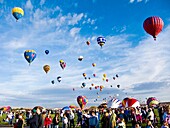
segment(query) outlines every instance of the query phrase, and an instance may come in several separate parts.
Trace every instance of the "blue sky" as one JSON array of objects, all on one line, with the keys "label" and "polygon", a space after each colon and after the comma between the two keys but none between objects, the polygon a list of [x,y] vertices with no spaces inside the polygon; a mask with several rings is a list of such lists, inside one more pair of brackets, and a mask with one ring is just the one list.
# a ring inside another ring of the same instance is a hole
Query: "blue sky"
[{"label": "blue sky", "polygon": [[[103,102],[103,98],[107,98],[115,96],[121,100],[125,97],[135,97],[141,102],[145,102],[146,98],[151,96],[155,96],[161,101],[169,101],[170,77],[170,73],[169,69],[170,63],[170,47],[169,43],[170,27],[170,15],[169,0],[107,0],[107,2],[103,0],[58,0],[54,1],[50,0],[17,0],[9,2],[4,0],[0,0],[1,11],[0,14],[0,35],[1,45],[0,49],[1,53],[1,68],[0,85],[1,89],[0,94],[1,99],[0,106],[4,106],[9,105],[13,107],[32,107],[39,105],[49,108],[62,107],[72,104],[78,105],[76,99],[80,95],[86,95],[89,101],[87,106],[98,105]],[[143,28],[143,21],[150,16],[158,16],[162,18],[164,22],[164,26],[163,31],[159,34],[156,43],[152,37],[145,32]],[[24,51],[28,49],[33,49],[37,52],[37,57],[30,67],[24,57]],[[21,7],[24,11],[25,15],[17,22],[12,15],[11,11],[13,7]],[[104,36],[107,40],[105,45],[101,49],[96,40],[98,36]],[[93,82],[96,85],[103,85],[104,89],[101,92],[95,89],[89,90]],[[59,59],[63,59],[68,65],[63,71],[59,65]],[[47,75],[43,70],[43,66],[49,64],[51,69]],[[106,72],[109,82],[102,81],[102,76]],[[86,73],[90,80],[83,78],[82,73]],[[57,80],[58,75],[62,77],[62,81],[58,84]],[[119,77],[115,81],[111,78],[119,73]],[[77,60],[79,56],[85,57],[81,62]],[[82,89],[80,85],[85,81],[86,87]],[[47,55],[43,52],[47,49],[51,52]],[[90,46],[85,45],[87,40],[91,42]],[[92,67],[92,63],[96,63],[97,67]],[[55,80],[55,85],[51,84],[51,80]],[[91,75],[94,73],[97,74],[95,78]],[[115,86],[120,85],[119,89]],[[75,87],[75,91],[71,90]],[[97,98],[97,102],[93,101]],[[99,92],[99,97],[96,93]]]}]

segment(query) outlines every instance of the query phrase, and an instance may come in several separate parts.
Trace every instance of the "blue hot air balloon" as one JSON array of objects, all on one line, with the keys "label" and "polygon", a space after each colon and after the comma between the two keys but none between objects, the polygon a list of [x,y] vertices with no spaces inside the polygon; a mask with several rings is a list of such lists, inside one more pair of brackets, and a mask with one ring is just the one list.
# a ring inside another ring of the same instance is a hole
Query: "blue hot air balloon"
[{"label": "blue hot air balloon", "polygon": [[27,50],[24,52],[24,56],[26,60],[27,60],[29,64],[31,64],[32,60],[33,62],[36,57],[36,52],[33,50]]},{"label": "blue hot air balloon", "polygon": [[45,50],[45,53],[48,54],[49,54],[49,50]]},{"label": "blue hot air balloon", "polygon": [[98,37],[97,40],[98,43],[101,47],[101,49],[104,44],[105,44],[106,40],[104,37]]}]

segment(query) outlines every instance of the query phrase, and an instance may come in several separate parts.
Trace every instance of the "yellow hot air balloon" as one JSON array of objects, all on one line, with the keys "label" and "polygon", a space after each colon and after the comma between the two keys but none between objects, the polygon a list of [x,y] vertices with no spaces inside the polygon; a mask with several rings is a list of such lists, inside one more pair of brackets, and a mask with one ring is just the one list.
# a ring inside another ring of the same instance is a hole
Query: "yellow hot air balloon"
[{"label": "yellow hot air balloon", "polygon": [[14,7],[12,10],[12,15],[16,18],[14,19],[18,20],[22,17],[24,16],[24,12],[22,8],[18,7]]},{"label": "yellow hot air balloon", "polygon": [[96,63],[92,63],[92,66],[95,67],[96,65]]},{"label": "yellow hot air balloon", "polygon": [[63,61],[62,59],[58,62],[63,63],[64,63],[64,59]]},{"label": "yellow hot air balloon", "polygon": [[105,74],[103,74],[103,77],[106,78],[108,76]]},{"label": "yellow hot air balloon", "polygon": [[48,65],[44,65],[43,68],[46,73],[48,73],[50,70],[50,66]]}]

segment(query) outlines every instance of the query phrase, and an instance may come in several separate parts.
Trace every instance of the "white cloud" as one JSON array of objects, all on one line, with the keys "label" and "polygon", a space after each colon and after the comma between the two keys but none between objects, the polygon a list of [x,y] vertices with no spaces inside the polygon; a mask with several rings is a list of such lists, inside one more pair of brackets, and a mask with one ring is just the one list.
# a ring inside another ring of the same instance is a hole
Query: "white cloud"
[{"label": "white cloud", "polygon": [[78,23],[82,18],[84,14],[82,13],[78,14],[77,16],[77,14],[73,14],[73,15],[68,22],[69,25],[73,25],[78,24]]},{"label": "white cloud", "polygon": [[120,31],[121,34],[123,32],[126,31],[126,26],[123,26],[121,30]]},{"label": "white cloud", "polygon": [[32,6],[31,0],[27,0],[25,7],[25,8],[30,9],[32,10],[33,8],[33,4]]},{"label": "white cloud", "polygon": [[[8,28],[7,22],[0,26],[2,32],[0,36],[1,42],[3,42],[0,48],[1,52],[2,66],[0,68],[1,73],[0,82],[1,91],[0,93],[2,101],[0,105],[9,104],[13,106],[28,106],[32,107],[38,104],[47,107],[62,107],[73,103],[77,104],[76,99],[77,95],[87,95],[89,99],[89,105],[98,105],[102,100],[102,99],[111,95],[120,94],[119,98],[121,99],[125,97],[126,91],[130,97],[132,95],[137,98],[153,95],[160,98],[162,101],[170,99],[168,93],[170,82],[170,73],[169,69],[170,65],[170,47],[169,42],[170,26],[167,25],[167,27],[158,37],[156,42],[149,36],[143,37],[135,47],[132,45],[134,41],[130,41],[131,37],[135,40],[135,35],[121,34],[114,36],[106,36],[106,43],[101,50],[96,40],[99,35],[93,35],[90,37],[83,36],[79,33],[83,28],[79,27],[85,20],[84,25],[93,24],[93,29],[98,27],[94,25],[95,21],[86,14],[82,13],[78,14],[74,13],[69,13],[63,14],[60,7],[56,7],[57,15],[52,18],[48,17],[48,14],[53,14],[54,10],[44,10],[40,8],[31,13],[31,20],[23,22],[19,22],[14,25],[11,21],[11,29]],[[23,54],[26,49],[34,49],[37,53],[37,57],[29,67],[28,64],[23,55]],[[101,93],[98,102],[93,102],[97,97],[96,93],[99,92],[95,89],[89,90],[91,83],[98,85],[104,85],[105,87]],[[67,64],[66,68],[62,70],[59,64],[59,59],[63,59]],[[43,70],[43,65],[48,64],[52,67],[47,75]],[[113,29],[122,32],[126,30],[126,26],[121,27],[113,27]],[[102,75],[106,72],[109,82],[102,81]],[[90,79],[85,80],[81,74],[85,72]],[[80,55],[84,56],[83,62],[78,61],[77,59]],[[56,78],[58,76],[62,76],[62,81],[59,83]],[[112,77],[119,73],[119,77],[114,81]],[[82,82],[86,82],[86,87],[82,89],[81,86]],[[51,52],[47,55],[43,52],[47,49]],[[88,47],[86,44],[87,38],[91,43]],[[95,67],[91,67],[94,61],[98,65]],[[51,85],[51,80],[55,80],[55,84]],[[120,83],[120,90],[115,86]],[[155,85],[157,87],[161,86],[161,89],[155,89]],[[93,77],[92,73],[96,73],[96,77]],[[114,87],[110,87],[111,83]],[[72,91],[74,87],[76,91]],[[145,85],[147,84],[149,88]]]},{"label": "white cloud", "polygon": [[132,3],[136,0],[131,0],[128,2]]},{"label": "white cloud", "polygon": [[[137,3],[144,1],[144,0],[136,0]],[[131,0],[128,2],[133,3],[135,2],[135,0]],[[150,0],[145,0],[145,3],[146,3]]]},{"label": "white cloud", "polygon": [[126,26],[120,27],[115,26],[111,28],[113,29],[112,30],[116,32],[122,33],[122,32],[126,31],[127,27]]},{"label": "white cloud", "polygon": [[25,40],[24,42],[24,39],[20,39],[22,40],[18,40],[14,41],[16,40],[12,41],[8,42],[8,43],[3,45],[3,48],[10,50],[8,49],[13,50],[14,50],[22,48],[24,48],[26,45],[27,44]]},{"label": "white cloud", "polygon": [[86,19],[85,17],[85,21],[84,19],[83,24],[89,24],[94,25],[96,20],[89,18]]},{"label": "white cloud", "polygon": [[82,28],[72,28],[70,31],[71,36],[73,36],[73,37],[77,34],[78,34],[81,29]]},{"label": "white cloud", "polygon": [[45,0],[41,0],[40,3],[41,6],[47,1]]}]

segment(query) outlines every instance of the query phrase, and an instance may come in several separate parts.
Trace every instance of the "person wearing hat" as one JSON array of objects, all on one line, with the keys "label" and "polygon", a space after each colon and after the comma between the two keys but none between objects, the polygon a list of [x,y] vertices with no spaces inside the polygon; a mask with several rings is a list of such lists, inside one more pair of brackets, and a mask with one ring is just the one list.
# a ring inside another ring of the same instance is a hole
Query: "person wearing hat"
[{"label": "person wearing hat", "polygon": [[[38,116],[38,128],[43,128],[44,124],[44,120],[40,109],[41,108],[37,107],[36,112]],[[45,108],[44,110],[41,110],[45,112]]]},{"label": "person wearing hat", "polygon": [[38,122],[39,118],[37,112],[36,114],[36,109],[33,109],[32,112],[32,119],[31,117],[29,121],[30,127],[31,128],[38,128],[39,123]]}]

